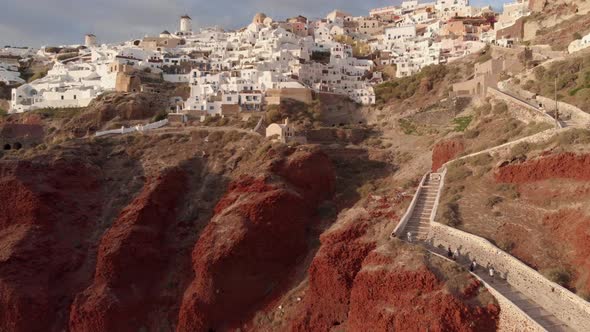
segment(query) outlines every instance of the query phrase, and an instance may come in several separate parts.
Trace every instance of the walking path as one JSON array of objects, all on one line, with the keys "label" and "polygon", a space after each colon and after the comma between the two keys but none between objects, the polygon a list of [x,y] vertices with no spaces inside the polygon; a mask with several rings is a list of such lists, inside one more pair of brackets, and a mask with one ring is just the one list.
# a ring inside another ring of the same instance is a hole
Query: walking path
[{"label": "walking path", "polygon": [[[548,331],[575,331],[541,306],[523,294],[511,285],[505,280],[500,277],[498,273],[495,273],[493,278],[489,273],[489,270],[483,267],[479,267],[470,273],[485,284],[486,286],[494,289],[508,300],[534,321],[542,328]],[[426,248],[430,252],[450,261],[450,259],[444,256],[448,253],[444,250],[433,246],[426,242],[419,242],[419,244]],[[466,257],[460,256],[454,261],[458,264],[464,266],[467,270],[472,262]]]},{"label": "walking path", "polygon": [[[435,222],[436,213],[443,187],[446,173],[446,166],[453,160],[443,166],[443,173],[428,173],[418,187],[413,201],[404,217],[393,232],[392,236],[420,245],[430,252],[445,259],[446,250],[433,246],[431,225]],[[512,305],[520,310],[522,315],[529,318],[538,330],[555,331],[577,331],[575,329],[556,317],[556,313],[532,299],[526,296],[507,280],[502,278],[497,274],[492,278],[486,268],[481,267],[472,273],[476,277],[488,287],[492,289]],[[545,113],[538,105],[508,93],[494,89],[526,104],[537,111]],[[471,263],[469,259],[477,258],[460,256],[455,262],[468,268]],[[559,127],[577,127],[576,122],[561,121]],[[512,143],[508,143],[491,149],[502,148]],[[518,140],[519,141],[533,138],[533,136]],[[455,245],[460,248],[461,243]],[[559,310],[553,306],[552,310]],[[543,133],[535,135],[540,137]],[[553,130],[554,134],[559,131]]]}]

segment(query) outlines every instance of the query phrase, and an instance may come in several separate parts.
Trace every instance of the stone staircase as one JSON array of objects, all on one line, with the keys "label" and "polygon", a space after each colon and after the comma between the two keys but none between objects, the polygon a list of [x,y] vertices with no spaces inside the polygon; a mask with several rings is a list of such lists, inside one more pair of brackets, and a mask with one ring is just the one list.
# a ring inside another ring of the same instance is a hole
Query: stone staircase
[{"label": "stone staircase", "polygon": [[437,195],[439,190],[441,175],[437,173],[431,173],[421,188],[416,205],[406,226],[403,231],[406,234],[411,233],[413,238],[419,241],[426,241],[429,232],[431,216],[435,207]]}]

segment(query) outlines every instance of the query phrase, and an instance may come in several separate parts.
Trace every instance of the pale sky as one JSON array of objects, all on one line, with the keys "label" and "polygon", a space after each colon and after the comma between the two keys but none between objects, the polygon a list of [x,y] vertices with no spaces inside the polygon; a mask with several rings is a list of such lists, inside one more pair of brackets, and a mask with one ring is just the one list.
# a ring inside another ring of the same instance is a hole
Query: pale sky
[{"label": "pale sky", "polygon": [[[193,27],[217,25],[230,29],[241,27],[249,23],[256,12],[263,12],[277,20],[301,14],[310,18],[323,17],[333,9],[340,9],[355,15],[367,15],[370,8],[399,4],[401,0],[19,0],[0,0],[0,47],[5,45],[20,46],[33,46],[71,44],[82,44],[84,35],[91,32],[98,36],[99,42],[115,42],[142,37],[147,34],[153,35],[165,30],[173,32],[178,30],[178,18],[185,13],[193,17]],[[474,5],[491,5],[499,9],[502,3],[512,0],[471,0]]]}]

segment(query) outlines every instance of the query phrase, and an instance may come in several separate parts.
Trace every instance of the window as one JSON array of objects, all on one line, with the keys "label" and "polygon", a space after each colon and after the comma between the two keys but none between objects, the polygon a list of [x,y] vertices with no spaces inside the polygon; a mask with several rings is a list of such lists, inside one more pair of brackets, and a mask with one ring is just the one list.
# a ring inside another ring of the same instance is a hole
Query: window
[{"label": "window", "polygon": [[73,99],[76,100],[77,98],[76,94],[75,96],[74,94]]},{"label": "window", "polygon": [[231,102],[232,101],[232,97],[227,97],[227,102]]},{"label": "window", "polygon": [[64,96],[62,94],[61,99],[62,100],[64,100]]}]

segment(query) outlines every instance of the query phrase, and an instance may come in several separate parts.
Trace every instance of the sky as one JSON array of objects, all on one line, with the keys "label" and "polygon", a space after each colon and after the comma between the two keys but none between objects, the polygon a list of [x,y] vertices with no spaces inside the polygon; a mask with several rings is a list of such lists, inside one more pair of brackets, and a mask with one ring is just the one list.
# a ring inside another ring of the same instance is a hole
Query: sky
[{"label": "sky", "polygon": [[[402,0],[174,0],[0,0],[0,47],[5,45],[37,47],[47,45],[83,44],[84,34],[94,33],[100,42],[110,43],[159,34],[163,30],[174,32],[178,30],[179,15],[187,14],[193,18],[193,28],[216,25],[228,29],[235,29],[249,24],[256,12],[262,12],[275,19],[283,19],[301,14],[309,18],[325,17],[332,9],[341,9],[353,15],[367,15],[370,8],[399,4]],[[502,3],[513,0],[471,0],[473,5],[490,5],[500,10]]]}]

